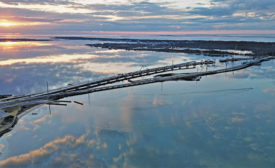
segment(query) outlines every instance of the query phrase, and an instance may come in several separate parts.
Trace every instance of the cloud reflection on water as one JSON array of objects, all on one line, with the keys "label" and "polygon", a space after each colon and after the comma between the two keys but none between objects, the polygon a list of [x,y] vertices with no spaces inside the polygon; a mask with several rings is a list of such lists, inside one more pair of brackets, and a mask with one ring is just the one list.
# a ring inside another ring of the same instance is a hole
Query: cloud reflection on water
[{"label": "cloud reflection on water", "polygon": [[[14,129],[11,134],[2,137],[1,142],[6,141],[2,150],[5,154],[1,156],[0,164],[4,167],[20,166],[61,167],[73,166],[78,167],[182,167],[218,167],[222,165],[230,167],[247,167],[253,165],[269,167],[273,164],[272,158],[274,154],[274,113],[274,95],[266,96],[274,84],[269,81],[272,80],[273,65],[265,64],[261,67],[254,67],[235,73],[236,77],[240,73],[238,78],[225,79],[224,75],[210,76],[201,80],[196,86],[194,82],[166,82],[161,90],[161,84],[156,84],[92,94],[90,103],[87,95],[70,98],[83,102],[85,106],[70,105],[66,107],[52,107],[52,116],[50,116],[47,107],[41,108],[38,116],[26,115]],[[57,87],[72,82],[95,79],[114,73],[118,73],[126,71],[139,70],[141,65],[148,64],[171,64],[171,61],[180,62],[184,59],[196,59],[201,56],[192,56],[184,54],[174,54],[147,52],[135,52],[119,50],[104,50],[69,44],[54,46],[54,51],[49,51],[46,45],[43,49],[39,46],[30,51],[31,56],[22,58],[17,56],[12,64],[3,64],[0,68],[3,74],[0,78],[0,85],[4,92],[15,93],[14,88],[18,88],[18,93],[41,90],[45,90],[45,80],[49,81],[51,87]],[[233,90],[229,88],[249,88],[256,88],[248,91]],[[5,57],[1,62],[11,60]],[[36,57],[35,52],[41,53]]]},{"label": "cloud reflection on water", "polygon": [[60,150],[66,148],[70,149],[74,148],[79,145],[84,143],[85,139],[85,135],[80,136],[79,138],[75,138],[74,136],[68,135],[63,138],[59,138],[46,144],[40,148],[18,156],[8,158],[5,160],[0,161],[0,165],[4,167],[24,166],[41,162],[41,160],[42,160],[58,151],[62,151]]},{"label": "cloud reflection on water", "polygon": [[8,66],[21,63],[22,64],[47,64],[56,63],[54,64],[63,63],[76,63],[82,60],[86,60],[88,59],[90,60],[97,57],[96,55],[86,54],[87,55],[83,54],[81,55],[77,54],[67,55],[69,54],[64,54],[62,55],[58,55],[39,57],[30,58],[20,59],[11,59],[0,61],[0,66]]}]

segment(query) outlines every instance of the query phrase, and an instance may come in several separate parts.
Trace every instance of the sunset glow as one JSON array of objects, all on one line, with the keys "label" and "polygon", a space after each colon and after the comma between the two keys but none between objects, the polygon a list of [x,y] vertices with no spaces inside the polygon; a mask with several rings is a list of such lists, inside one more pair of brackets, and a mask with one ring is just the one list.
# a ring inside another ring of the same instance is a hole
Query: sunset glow
[{"label": "sunset glow", "polygon": [[136,0],[103,0],[84,0],[40,1],[16,1],[0,0],[0,34],[7,33],[17,33],[25,35],[73,35],[91,35],[91,33],[108,34],[132,35],[147,34],[159,35],[168,34],[172,35],[191,34],[274,34],[274,4],[271,0],[266,0],[263,4],[260,0],[255,2],[236,0],[237,1],[224,0],[226,1],[204,0],[183,1],[179,0],[150,0],[146,1]]},{"label": "sunset glow", "polygon": [[7,41],[5,42],[0,42],[0,50],[9,51],[15,50],[21,48],[35,47],[44,46],[48,46],[51,44],[44,42],[17,42],[11,41]]},{"label": "sunset glow", "polygon": [[25,26],[30,26],[43,25],[48,24],[50,23],[44,22],[36,22],[20,21],[13,21],[5,19],[0,19],[0,27],[8,28],[10,27]]},{"label": "sunset glow", "polygon": [[19,25],[15,22],[10,21],[3,19],[1,20],[0,21],[0,27],[7,27],[16,26]]}]

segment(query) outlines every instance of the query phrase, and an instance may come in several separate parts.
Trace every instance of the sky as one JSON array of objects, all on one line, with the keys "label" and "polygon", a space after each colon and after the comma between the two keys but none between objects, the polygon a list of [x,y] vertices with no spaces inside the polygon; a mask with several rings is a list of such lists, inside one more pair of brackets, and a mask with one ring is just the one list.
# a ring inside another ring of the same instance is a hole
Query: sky
[{"label": "sky", "polygon": [[93,34],[97,33],[106,34],[118,33],[123,34],[235,34],[275,34],[275,4],[274,0],[178,0],[78,0],[0,0],[0,35],[66,35]]}]

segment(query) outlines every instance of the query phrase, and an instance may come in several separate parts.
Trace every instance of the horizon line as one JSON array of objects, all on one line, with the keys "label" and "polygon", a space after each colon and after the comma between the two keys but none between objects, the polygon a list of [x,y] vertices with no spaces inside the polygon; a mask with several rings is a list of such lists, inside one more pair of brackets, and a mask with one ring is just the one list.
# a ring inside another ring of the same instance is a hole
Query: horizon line
[{"label": "horizon line", "polygon": [[103,34],[116,34],[141,35],[191,35],[202,34],[206,35],[223,34],[275,34],[275,30],[204,30],[199,30],[197,31],[81,31],[84,33]]}]

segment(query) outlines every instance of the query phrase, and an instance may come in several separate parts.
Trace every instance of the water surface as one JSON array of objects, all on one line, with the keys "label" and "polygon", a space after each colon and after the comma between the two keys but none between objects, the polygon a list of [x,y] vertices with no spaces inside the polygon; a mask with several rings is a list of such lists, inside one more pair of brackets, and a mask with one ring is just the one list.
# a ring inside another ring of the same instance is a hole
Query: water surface
[{"label": "water surface", "polygon": [[[182,81],[161,83],[109,91],[74,97],[67,99],[83,102],[84,106],[71,104],[67,107],[51,107],[52,111],[51,116],[47,106],[42,106],[34,110],[37,115],[28,114],[21,118],[15,128],[0,139],[0,166],[5,167],[164,167],[208,168],[231,167],[241,168],[246,167],[263,167],[270,168],[275,166],[275,117],[274,113],[275,105],[275,75],[274,62],[270,61],[258,66],[236,72],[204,77],[198,82],[190,82]],[[216,59],[196,55],[173,53],[161,53],[142,51],[107,50],[85,46],[88,41],[74,41],[57,40],[45,42],[4,42],[0,43],[0,79],[1,93],[24,94],[46,90],[46,82],[50,83],[50,88],[62,87],[68,84],[94,80],[114,74],[133,71],[153,66],[160,66],[187,61],[205,59]],[[198,67],[196,71],[205,71],[207,67]]]}]

